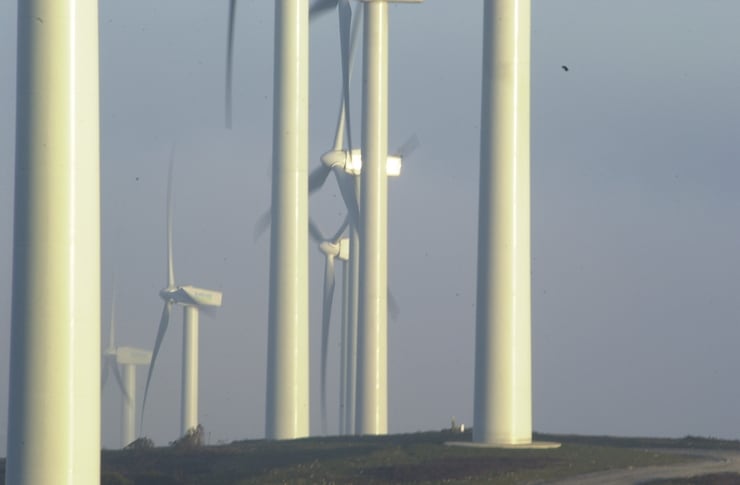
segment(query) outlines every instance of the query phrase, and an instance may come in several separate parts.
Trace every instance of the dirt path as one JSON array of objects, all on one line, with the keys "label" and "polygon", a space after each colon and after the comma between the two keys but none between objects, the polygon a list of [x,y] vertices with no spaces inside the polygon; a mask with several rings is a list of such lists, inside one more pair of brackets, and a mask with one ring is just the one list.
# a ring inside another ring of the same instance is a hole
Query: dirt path
[{"label": "dirt path", "polygon": [[636,484],[655,479],[690,477],[700,475],[731,472],[740,473],[740,452],[736,451],[711,450],[677,449],[668,450],[667,449],[654,450],[664,453],[673,453],[701,457],[696,461],[677,465],[663,466],[643,467],[613,470],[588,474],[545,483],[549,485],[613,485]]}]

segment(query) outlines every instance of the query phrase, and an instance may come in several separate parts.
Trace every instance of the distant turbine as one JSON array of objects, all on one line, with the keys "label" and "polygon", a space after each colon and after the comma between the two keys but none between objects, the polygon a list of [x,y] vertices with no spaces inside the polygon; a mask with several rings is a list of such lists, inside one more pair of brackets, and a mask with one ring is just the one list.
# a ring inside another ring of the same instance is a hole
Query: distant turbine
[{"label": "distant turbine", "polygon": [[147,378],[142,406],[142,414],[141,421],[143,426],[144,411],[156,359],[168,326],[172,305],[179,304],[183,306],[184,319],[183,334],[181,401],[181,421],[180,436],[184,436],[188,431],[197,427],[198,423],[198,346],[199,308],[204,307],[220,307],[222,302],[222,292],[189,286],[177,286],[175,282],[173,264],[172,221],[172,187],[174,163],[174,147],[169,166],[167,192],[167,286],[158,293],[164,301],[164,305],[159,325]]},{"label": "distant turbine", "polygon": [[347,220],[332,237],[326,238],[312,221],[308,221],[311,237],[319,246],[320,251],[324,254],[325,262],[322,304],[321,349],[321,401],[322,433],[327,434],[326,389],[326,374],[328,350],[329,333],[335,285],[335,257],[346,262],[349,257],[349,238],[340,238],[348,224]]},{"label": "distant turbine", "polygon": [[[136,439],[136,423],[135,419],[136,405],[135,393],[136,389],[136,365],[142,366],[150,364],[152,353],[145,350],[128,347],[115,347],[115,292],[111,304],[111,311],[109,337],[109,344],[103,354],[103,364],[102,387],[104,387],[111,369],[122,394],[121,443],[122,448]],[[118,365],[124,365],[124,373],[122,377]]]}]

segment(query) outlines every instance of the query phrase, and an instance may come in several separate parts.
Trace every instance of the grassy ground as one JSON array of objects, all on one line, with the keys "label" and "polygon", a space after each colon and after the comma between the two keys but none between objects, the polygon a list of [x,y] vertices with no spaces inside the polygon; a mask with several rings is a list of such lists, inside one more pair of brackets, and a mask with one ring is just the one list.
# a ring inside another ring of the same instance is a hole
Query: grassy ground
[{"label": "grassy ground", "polygon": [[[168,447],[139,450],[104,451],[102,455],[103,485],[232,484],[294,484],[349,483],[359,484],[404,483],[470,483],[517,484],[544,481],[606,469],[669,464],[689,458],[647,451],[646,448],[707,448],[740,449],[740,443],[689,437],[679,440],[536,435],[536,440],[559,441],[564,445],[556,450],[505,450],[446,446],[445,442],[471,440],[469,432],[461,435],[443,431],[379,437],[354,437],[314,438],[284,442],[266,441],[242,441],[224,445],[187,449]],[[685,481],[672,484],[737,483],[728,481],[720,482]],[[0,484],[4,477],[4,463],[0,461]],[[738,477],[714,477],[725,479]]]}]

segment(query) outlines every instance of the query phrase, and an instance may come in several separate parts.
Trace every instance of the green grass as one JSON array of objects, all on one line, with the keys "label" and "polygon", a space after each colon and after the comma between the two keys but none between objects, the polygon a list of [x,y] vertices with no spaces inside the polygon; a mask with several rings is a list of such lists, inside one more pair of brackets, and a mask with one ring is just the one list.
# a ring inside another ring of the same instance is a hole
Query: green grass
[{"label": "green grass", "polygon": [[[703,448],[740,449],[740,443],[692,437],[677,440],[641,438],[535,435],[535,439],[561,442],[563,447],[551,450],[510,450],[446,446],[445,441],[470,441],[470,432],[461,435],[444,431],[375,437],[347,437],[313,438],[282,442],[258,440],[234,442],[230,444],[192,449],[165,447],[142,450],[102,451],[102,485],[190,484],[306,484],[353,483],[357,484],[406,483],[473,483],[514,484],[544,481],[609,469],[677,463],[691,458],[651,451],[647,448]],[[4,462],[0,461],[0,484],[4,476]],[[713,483],[709,482],[664,482],[669,483]]]}]

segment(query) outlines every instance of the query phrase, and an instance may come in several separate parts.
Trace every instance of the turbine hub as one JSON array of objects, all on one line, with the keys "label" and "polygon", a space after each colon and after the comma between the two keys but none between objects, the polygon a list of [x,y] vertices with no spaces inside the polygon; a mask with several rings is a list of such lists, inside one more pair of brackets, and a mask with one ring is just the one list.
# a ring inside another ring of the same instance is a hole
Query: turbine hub
[{"label": "turbine hub", "polygon": [[327,167],[333,168],[338,166],[343,168],[346,166],[348,157],[346,152],[342,150],[333,150],[328,152],[321,156],[321,160]]},{"label": "turbine hub", "polygon": [[327,256],[337,256],[340,252],[340,248],[339,244],[334,243],[327,241],[323,241],[325,242],[320,243],[319,247],[322,252]]}]

